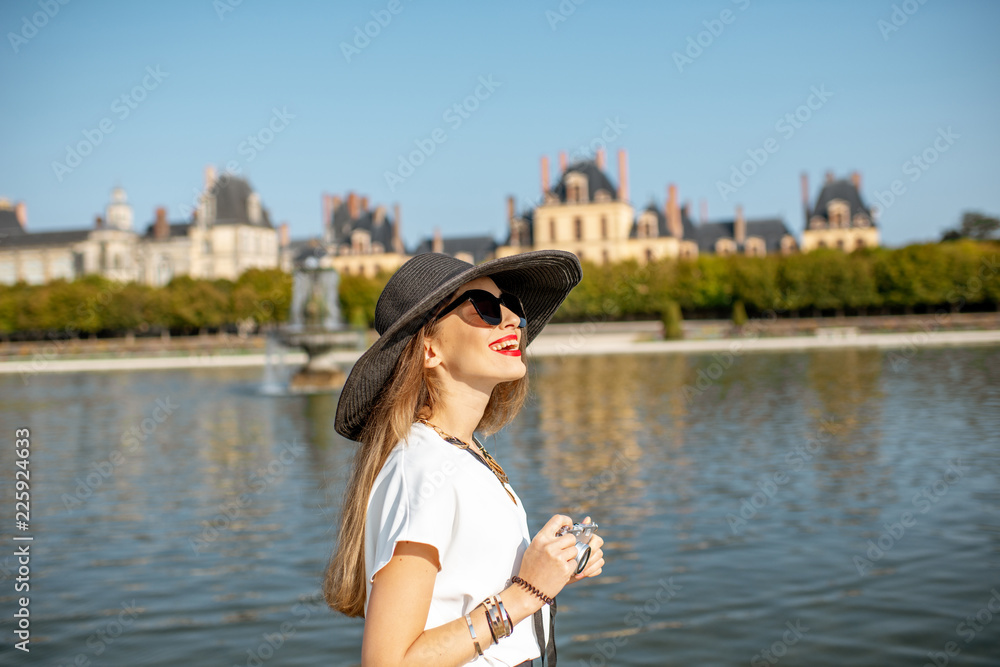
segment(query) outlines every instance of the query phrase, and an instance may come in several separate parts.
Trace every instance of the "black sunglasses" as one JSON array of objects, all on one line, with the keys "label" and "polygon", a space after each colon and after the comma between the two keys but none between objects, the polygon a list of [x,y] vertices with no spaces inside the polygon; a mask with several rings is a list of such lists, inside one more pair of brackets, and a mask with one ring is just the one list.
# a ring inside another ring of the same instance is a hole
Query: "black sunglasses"
[{"label": "black sunglasses", "polygon": [[452,302],[437,314],[435,320],[442,318],[467,300],[471,301],[477,313],[484,322],[492,326],[498,326],[503,320],[501,305],[505,306],[520,318],[518,328],[526,328],[527,324],[523,307],[520,301],[515,295],[508,293],[503,293],[498,297],[485,290],[473,289],[462,293]]}]

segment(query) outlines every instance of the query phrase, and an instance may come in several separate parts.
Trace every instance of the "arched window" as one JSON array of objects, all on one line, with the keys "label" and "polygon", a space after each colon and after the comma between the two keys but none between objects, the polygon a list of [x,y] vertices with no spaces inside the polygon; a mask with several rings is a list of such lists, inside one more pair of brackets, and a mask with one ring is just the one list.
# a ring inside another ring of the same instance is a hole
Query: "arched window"
[{"label": "arched window", "polygon": [[580,217],[576,217],[574,220],[574,234],[576,240],[582,240],[583,236],[582,221]]},{"label": "arched window", "polygon": [[556,241],[556,223],[554,219],[550,217],[549,222],[549,237],[551,241]]}]

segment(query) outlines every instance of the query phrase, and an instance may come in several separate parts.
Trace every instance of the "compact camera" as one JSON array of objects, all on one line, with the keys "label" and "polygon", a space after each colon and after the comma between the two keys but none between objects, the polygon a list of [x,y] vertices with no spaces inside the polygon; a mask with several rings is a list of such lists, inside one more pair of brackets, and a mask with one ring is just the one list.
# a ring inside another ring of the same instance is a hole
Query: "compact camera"
[{"label": "compact camera", "polygon": [[558,537],[570,533],[576,536],[577,540],[576,547],[577,553],[576,560],[578,565],[576,571],[577,575],[585,569],[591,554],[591,549],[589,543],[593,534],[598,528],[597,523],[589,523],[587,524],[575,524],[571,527],[566,525],[560,528],[556,535]]}]

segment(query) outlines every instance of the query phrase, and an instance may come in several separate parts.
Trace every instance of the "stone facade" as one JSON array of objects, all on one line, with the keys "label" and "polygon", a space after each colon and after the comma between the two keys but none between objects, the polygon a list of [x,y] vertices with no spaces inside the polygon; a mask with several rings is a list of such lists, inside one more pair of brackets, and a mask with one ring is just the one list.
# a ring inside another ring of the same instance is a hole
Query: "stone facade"
[{"label": "stone facade", "polygon": [[802,174],[802,196],[805,218],[805,227],[803,234],[802,249],[806,252],[822,247],[835,248],[848,252],[865,247],[876,247],[880,245],[879,230],[875,223],[872,210],[864,204],[860,194],[861,178],[859,172],[853,172],[850,179],[835,179],[832,173],[828,172],[823,186],[813,207],[809,205],[808,175]]},{"label": "stone facade", "polygon": [[[268,212],[261,204],[258,196],[244,179],[226,176],[217,179],[214,167],[205,171],[205,183],[197,210],[190,221],[168,222],[165,208],[158,208],[154,219],[142,234],[133,229],[133,212],[123,188],[114,188],[103,217],[98,216],[92,229],[45,232],[28,232],[26,207],[23,201],[16,206],[0,201],[0,284],[11,284],[21,281],[37,285],[61,278],[71,281],[84,275],[95,274],[123,282],[133,281],[154,286],[165,285],[174,275],[188,275],[194,278],[234,280],[248,268],[276,268],[279,264],[279,232],[271,223]],[[287,240],[287,226],[283,226],[284,236]]]},{"label": "stone facade", "polygon": [[559,249],[574,252],[582,260],[602,264],[633,260],[641,264],[662,259],[695,258],[701,253],[723,254],[742,253],[753,255],[795,252],[798,245],[781,220],[744,220],[741,207],[732,221],[695,223],[690,218],[687,205],[679,203],[676,185],[670,185],[663,209],[652,202],[637,217],[628,197],[627,154],[623,149],[618,152],[619,178],[617,188],[606,174],[604,150],[599,150],[594,159],[567,164],[564,152],[560,154],[559,179],[554,187],[549,186],[549,160],[543,156],[541,163],[541,203],[530,210],[517,215],[513,198],[508,198],[507,213],[509,232],[508,241],[496,251],[499,257],[537,249]]}]

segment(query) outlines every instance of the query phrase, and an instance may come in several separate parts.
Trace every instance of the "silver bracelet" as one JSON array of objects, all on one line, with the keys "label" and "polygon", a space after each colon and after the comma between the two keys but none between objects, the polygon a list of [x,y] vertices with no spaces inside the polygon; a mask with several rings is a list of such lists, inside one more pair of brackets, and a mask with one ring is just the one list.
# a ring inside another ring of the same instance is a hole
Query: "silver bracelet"
[{"label": "silver bracelet", "polygon": [[509,614],[506,610],[499,595],[495,595],[496,601],[501,617],[504,622],[506,631],[506,636],[510,636],[512,633],[513,625]]},{"label": "silver bracelet", "polygon": [[472,620],[470,614],[465,614],[465,618],[467,622],[476,650],[479,656],[483,656],[483,654],[474,629]]}]

